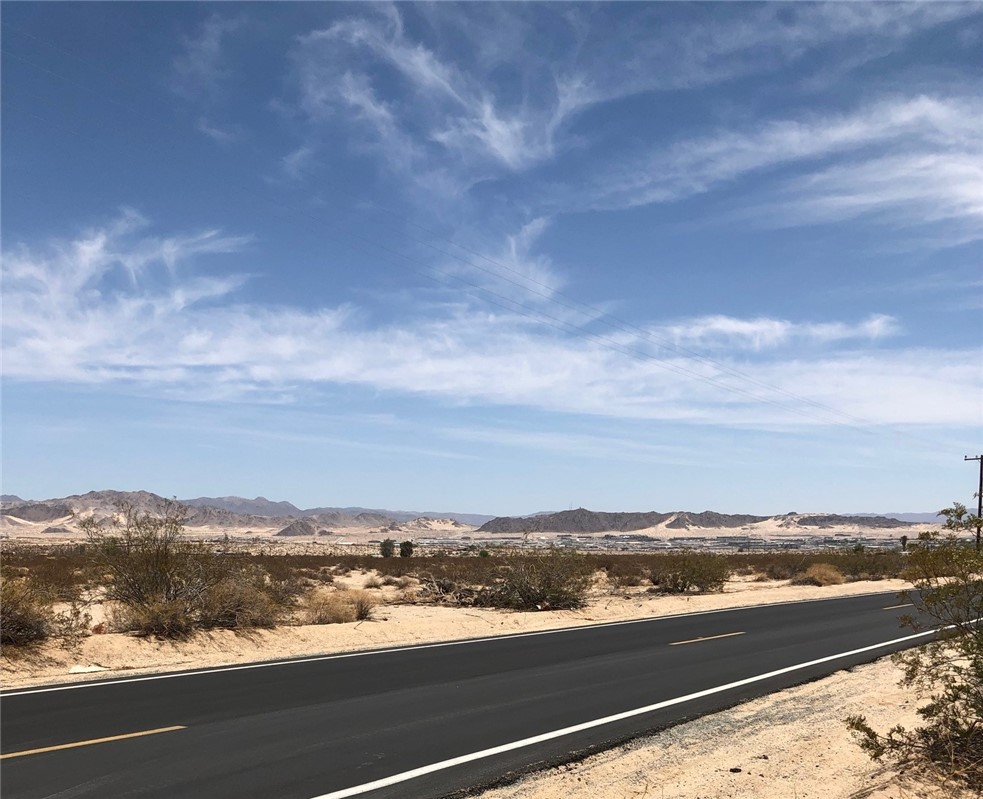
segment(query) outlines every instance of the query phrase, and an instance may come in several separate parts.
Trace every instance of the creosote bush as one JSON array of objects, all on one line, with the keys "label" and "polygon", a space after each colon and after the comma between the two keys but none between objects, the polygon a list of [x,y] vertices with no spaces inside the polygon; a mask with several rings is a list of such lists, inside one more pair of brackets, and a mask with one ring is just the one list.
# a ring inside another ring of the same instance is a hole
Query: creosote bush
[{"label": "creosote bush", "polygon": [[806,585],[821,586],[839,585],[844,583],[844,577],[836,567],[826,563],[817,563],[810,566],[804,571],[792,577],[791,582],[794,585]]},{"label": "creosote bush", "polygon": [[653,565],[650,576],[653,586],[650,590],[654,593],[679,594],[695,591],[701,593],[721,591],[725,582],[730,575],[730,567],[725,557],[708,553],[692,552],[678,555],[672,554],[663,555]]},{"label": "creosote bush", "polygon": [[[978,518],[967,515],[965,507],[957,503],[939,513],[946,517],[947,535],[921,534],[917,543],[909,543],[909,567],[905,575],[917,589],[908,598],[941,629],[937,637],[922,646],[892,656],[905,672],[901,684],[931,698],[918,712],[925,724],[912,730],[897,725],[883,735],[872,729],[863,716],[851,716],[846,723],[857,735],[860,746],[876,761],[886,757],[900,764],[930,773],[942,781],[983,792],[983,613],[983,552],[976,550],[966,533],[974,529]],[[904,620],[911,629],[920,630],[924,626],[913,616]]]},{"label": "creosote bush", "polygon": [[491,585],[479,592],[475,598],[475,604],[486,606],[522,610],[555,610],[580,608],[586,604],[586,594],[594,570],[588,558],[576,552],[553,549],[531,553],[518,554],[506,557],[501,576]]},{"label": "creosote bush", "polygon": [[233,629],[274,625],[294,594],[289,578],[275,579],[254,565],[249,565],[232,554],[215,551],[205,543],[188,540],[183,535],[186,510],[175,502],[165,500],[154,513],[141,512],[122,504],[112,519],[101,523],[91,517],[81,521],[80,526],[88,535],[90,556],[98,573],[106,576],[105,598],[114,605],[114,621],[119,628],[140,634],[174,638],[185,637],[196,629],[215,627]]}]

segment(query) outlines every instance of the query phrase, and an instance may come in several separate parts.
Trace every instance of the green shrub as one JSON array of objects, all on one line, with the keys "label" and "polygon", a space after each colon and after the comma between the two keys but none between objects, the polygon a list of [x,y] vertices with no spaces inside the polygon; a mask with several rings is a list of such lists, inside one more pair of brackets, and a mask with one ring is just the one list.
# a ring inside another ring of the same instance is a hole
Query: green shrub
[{"label": "green shrub", "polygon": [[671,554],[662,556],[653,564],[650,578],[653,584],[652,593],[680,594],[692,591],[703,593],[723,590],[724,584],[730,575],[730,567],[725,557],[708,553]]},{"label": "green shrub", "polygon": [[395,553],[396,542],[393,539],[387,538],[380,543],[380,553],[382,558],[392,558]]},{"label": "green shrub", "polygon": [[474,602],[485,606],[523,610],[552,610],[581,608],[586,604],[586,596],[593,570],[589,559],[575,552],[552,549],[532,554],[513,555],[506,558],[502,576],[495,583],[478,593]]},{"label": "green shrub", "polygon": [[411,557],[413,554],[415,544],[411,541],[407,540],[400,543],[399,548],[399,553],[400,557]]},{"label": "green shrub", "polygon": [[115,605],[114,622],[118,628],[142,634],[171,638],[185,637],[198,628],[272,627],[300,589],[300,580],[290,569],[284,569],[273,575],[227,552],[217,552],[204,543],[183,538],[185,509],[176,503],[165,500],[155,513],[141,513],[124,504],[109,522],[100,523],[89,517],[79,524],[88,535],[90,552],[95,568],[107,577],[104,597]]},{"label": "green shrub", "polygon": [[[905,575],[917,589],[908,596],[917,609],[929,615],[942,632],[921,647],[896,654],[893,660],[905,669],[902,685],[930,695],[929,703],[917,710],[925,725],[911,730],[898,725],[883,735],[872,729],[863,716],[851,716],[846,723],[857,735],[860,746],[876,761],[886,757],[900,764],[935,775],[943,784],[951,782],[983,794],[983,624],[983,552],[977,551],[964,535],[978,524],[978,518],[966,515],[966,508],[957,503],[941,512],[946,518],[947,535],[921,534],[917,543],[909,544],[909,567]],[[920,630],[923,626],[912,616],[904,620],[911,629]]]}]

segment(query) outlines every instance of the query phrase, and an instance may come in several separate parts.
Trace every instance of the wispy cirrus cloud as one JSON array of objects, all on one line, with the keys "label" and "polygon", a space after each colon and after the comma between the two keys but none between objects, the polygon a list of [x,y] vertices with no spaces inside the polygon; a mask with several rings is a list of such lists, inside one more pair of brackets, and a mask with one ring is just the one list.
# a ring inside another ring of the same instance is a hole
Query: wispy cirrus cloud
[{"label": "wispy cirrus cloud", "polygon": [[[378,5],[301,36],[294,51],[299,105],[314,125],[347,113],[356,119],[355,145],[362,146],[366,130],[376,138],[378,155],[405,174],[443,170],[445,185],[456,188],[493,175],[526,170],[581,144],[583,135],[570,127],[579,114],[597,105],[648,92],[702,87],[784,68],[819,48],[851,44],[851,52],[874,46],[881,55],[917,34],[976,12],[972,7],[955,4],[914,4],[888,7],[837,4],[765,5],[746,13],[723,9],[713,16],[668,14],[661,6],[644,8],[613,23],[602,20],[604,10],[506,7],[412,12],[395,5]],[[419,12],[443,35],[431,41],[409,31],[404,16]]]},{"label": "wispy cirrus cloud", "polygon": [[221,104],[219,92],[222,85],[232,74],[232,70],[226,59],[225,46],[227,38],[243,26],[244,20],[238,17],[224,17],[214,13],[203,21],[194,33],[182,37],[182,48],[172,61],[170,83],[171,90],[186,101],[201,108],[202,112],[196,126],[198,131],[218,144],[228,144],[241,138],[242,132],[233,126],[219,123],[214,119],[216,107]]},{"label": "wispy cirrus cloud", "polygon": [[812,323],[770,318],[745,319],[719,315],[696,318],[656,328],[652,332],[661,339],[668,339],[679,345],[707,350],[739,350],[762,351],[792,345],[810,344],[823,345],[852,341],[875,341],[896,335],[901,331],[896,318],[882,314],[873,314],[859,323],[831,322]]},{"label": "wispy cirrus cloud", "polygon": [[[520,226],[517,231],[505,234],[501,242],[489,244],[483,242],[467,248],[450,246],[443,251],[449,256],[455,256],[442,265],[441,271],[454,275],[467,276],[467,282],[489,292],[500,299],[526,304],[537,305],[550,301],[563,286],[564,278],[555,267],[550,257],[536,249],[537,242],[551,222],[547,217],[538,217]],[[578,318],[585,317],[580,312]]]},{"label": "wispy cirrus cloud", "polygon": [[558,205],[580,202],[593,209],[614,210],[677,201],[753,178],[769,181],[776,199],[751,203],[755,215],[770,224],[797,224],[848,219],[860,216],[881,217],[884,222],[925,225],[944,223],[957,230],[955,243],[983,236],[983,202],[979,189],[983,175],[983,140],[977,128],[983,105],[977,97],[946,98],[923,96],[881,101],[850,113],[771,121],[745,130],[728,130],[681,141],[606,169],[591,181],[587,189],[568,187],[556,201]]},{"label": "wispy cirrus cloud", "polygon": [[[493,168],[520,169],[552,154],[553,132],[559,123],[554,110],[514,102],[509,109],[483,75],[473,73],[406,35],[400,11],[390,5],[365,15],[354,16],[302,36],[294,53],[301,109],[315,125],[344,116],[353,120],[360,131],[353,146],[364,149],[366,131],[374,138],[375,152],[400,174],[427,178],[430,173],[440,173],[443,181],[457,185],[480,178]],[[436,164],[437,159],[445,161],[451,155],[452,163]]]},{"label": "wispy cirrus cloud", "polygon": [[[453,404],[512,405],[573,414],[733,425],[824,424],[838,419],[761,388],[762,382],[878,423],[969,425],[979,423],[980,351],[856,347],[892,331],[893,320],[873,317],[858,324],[723,320],[676,323],[695,341],[724,336],[732,348],[718,353],[718,363],[646,356],[647,337],[620,334],[615,348],[589,337],[565,335],[537,319],[455,303],[430,316],[368,329],[352,307],[282,308],[235,302],[235,292],[244,278],[236,273],[206,277],[186,271],[190,256],[237,252],[249,239],[214,231],[178,236],[151,236],[145,220],[129,212],[105,227],[43,249],[18,248],[4,256],[3,360],[6,379],[127,385],[213,400],[246,396],[290,403],[293,392],[331,385],[359,386],[393,394],[426,396]],[[764,332],[786,345],[768,357],[731,362]],[[820,346],[850,339],[856,342],[852,350]],[[759,382],[752,384],[735,377],[733,369]]]},{"label": "wispy cirrus cloud", "polygon": [[175,57],[172,67],[172,87],[174,91],[190,99],[198,99],[215,91],[219,83],[230,74],[229,67],[224,61],[223,44],[226,37],[241,27],[243,23],[242,19],[222,17],[216,14],[206,19],[193,34],[182,37],[182,51]]}]

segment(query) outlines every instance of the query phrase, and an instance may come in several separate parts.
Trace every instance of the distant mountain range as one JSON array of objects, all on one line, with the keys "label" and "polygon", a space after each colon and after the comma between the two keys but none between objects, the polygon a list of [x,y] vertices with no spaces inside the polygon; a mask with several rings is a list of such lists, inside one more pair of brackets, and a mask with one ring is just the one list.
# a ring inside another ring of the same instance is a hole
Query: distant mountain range
[{"label": "distant mountain range", "polygon": [[802,527],[809,528],[849,525],[871,528],[905,528],[915,523],[882,516],[850,516],[830,514],[788,514],[770,517],[738,514],[734,515],[705,511],[700,513],[684,512],[642,512],[614,513],[596,512],[580,508],[571,510],[525,517],[499,517],[483,524],[477,531],[487,533],[593,533],[613,531],[628,532],[663,525],[667,528],[684,530],[706,528],[720,529],[740,528],[762,522],[774,521],[784,528]]},{"label": "distant mountain range", "polygon": [[269,517],[305,517],[337,514],[354,517],[367,514],[384,517],[389,521],[409,521],[420,517],[437,518],[448,518],[465,524],[478,526],[496,517],[489,515],[440,511],[410,511],[367,508],[355,506],[343,507],[319,507],[302,510],[288,501],[272,501],[262,497],[251,499],[233,497],[201,497],[193,499],[178,500],[183,504],[193,507],[216,507],[234,512]]},{"label": "distant mountain range", "polygon": [[867,516],[882,516],[908,522],[917,523],[940,523],[943,521],[938,512],[928,513],[901,513],[890,512],[876,514],[870,513],[848,514],[850,516],[866,517]]},{"label": "distant mountain range", "polygon": [[[395,511],[352,507],[343,508],[325,507],[301,509],[288,502],[275,502],[262,497],[252,499],[233,497],[202,497],[177,501],[189,509],[186,525],[193,527],[206,525],[243,528],[268,526],[288,519],[308,519],[320,526],[341,527],[359,527],[386,526],[394,522],[409,521],[421,517],[448,518],[464,524],[476,526],[495,518],[489,515],[460,513]],[[147,491],[125,492],[108,490],[39,501],[25,500],[15,495],[3,495],[0,499],[0,514],[30,522],[54,521],[74,513],[104,515],[112,513],[120,502],[127,503],[139,511],[153,511],[164,498]]]},{"label": "distant mountain range", "polygon": [[[596,512],[581,508],[557,512],[546,512],[520,517],[496,517],[478,514],[424,511],[398,511],[357,507],[321,507],[302,509],[287,501],[272,501],[264,497],[248,498],[227,496],[223,497],[200,497],[178,501],[189,509],[187,523],[189,527],[213,526],[245,529],[278,525],[304,520],[315,528],[382,527],[421,518],[451,519],[462,524],[479,526],[479,532],[492,533],[540,532],[547,533],[629,532],[662,525],[670,529],[716,529],[739,528],[770,520],[778,522],[781,527],[863,526],[869,528],[899,528],[920,523],[939,523],[939,517],[933,513],[864,514],[787,514],[780,516],[760,516],[711,512]],[[154,510],[163,498],[147,491],[123,492],[111,490],[33,502],[8,493],[0,497],[0,515],[35,523],[51,522],[75,514],[109,515],[122,501],[141,511]]]}]

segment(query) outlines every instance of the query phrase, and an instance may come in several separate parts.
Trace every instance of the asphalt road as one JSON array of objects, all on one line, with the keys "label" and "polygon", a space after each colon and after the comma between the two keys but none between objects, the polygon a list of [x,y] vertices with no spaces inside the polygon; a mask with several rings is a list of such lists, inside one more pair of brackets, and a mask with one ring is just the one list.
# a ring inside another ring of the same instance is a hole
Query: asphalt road
[{"label": "asphalt road", "polygon": [[898,616],[913,609],[899,606],[894,592],[850,598],[774,605],[446,644],[10,692],[0,693],[0,791],[5,799],[36,797],[337,797],[442,797],[597,749],[926,641],[899,627]]}]

